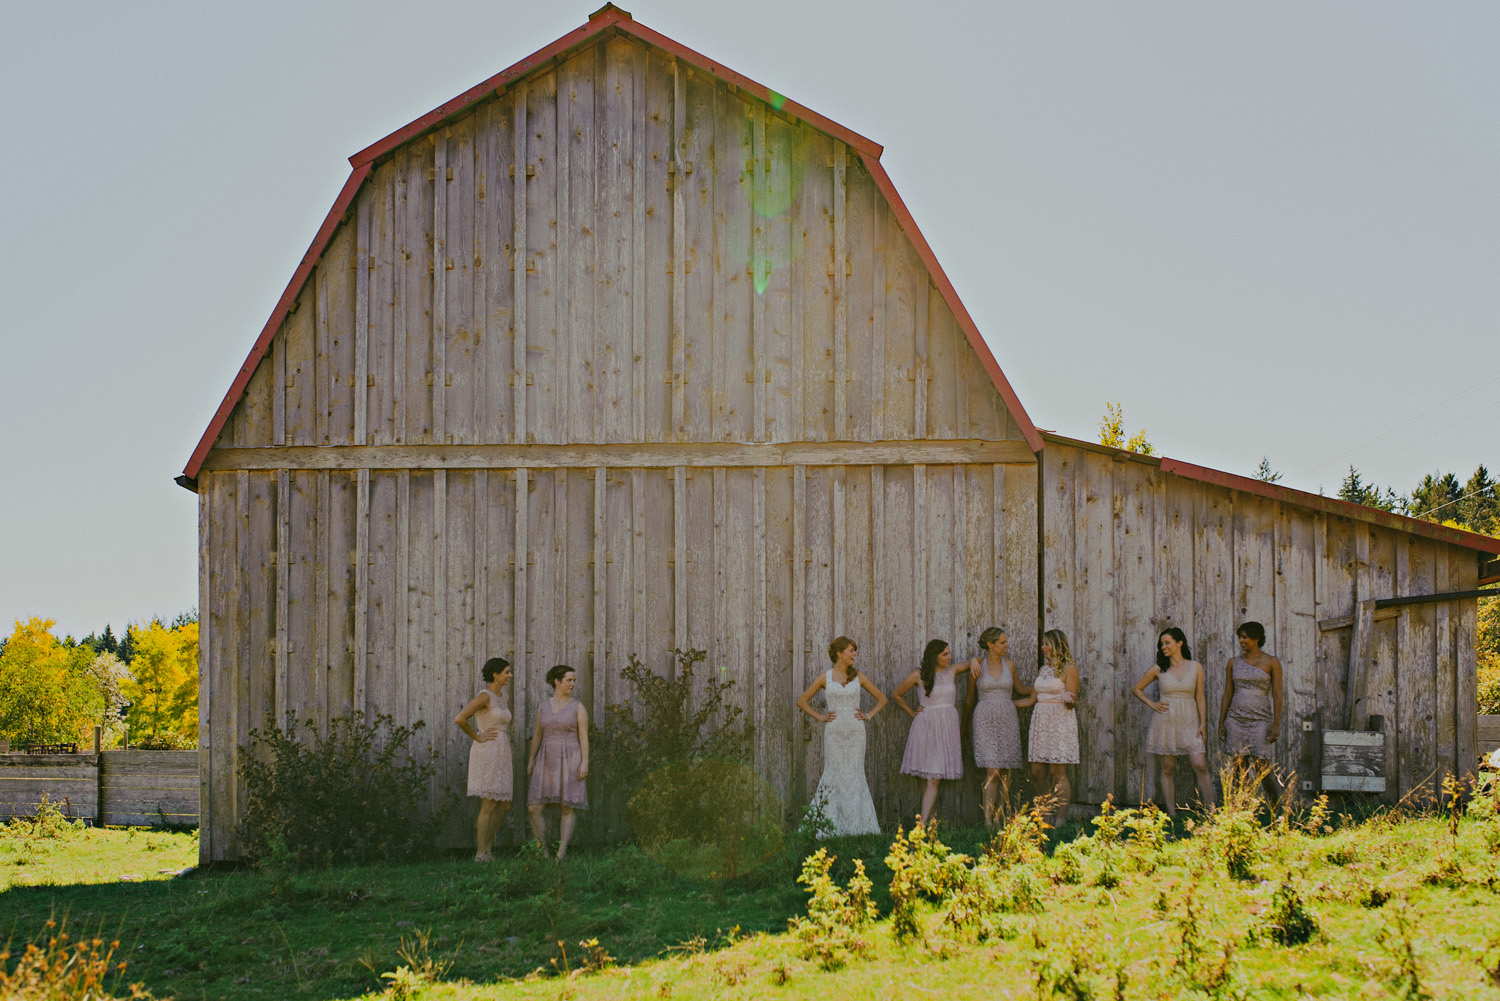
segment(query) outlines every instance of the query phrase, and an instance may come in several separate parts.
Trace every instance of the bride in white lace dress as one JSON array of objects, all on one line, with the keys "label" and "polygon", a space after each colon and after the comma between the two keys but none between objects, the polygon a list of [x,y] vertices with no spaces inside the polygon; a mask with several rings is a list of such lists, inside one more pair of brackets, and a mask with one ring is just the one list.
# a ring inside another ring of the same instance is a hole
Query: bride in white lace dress
[{"label": "bride in white lace dress", "polygon": [[[865,773],[866,722],[880,712],[887,702],[885,694],[854,667],[858,649],[849,637],[839,636],[830,645],[828,651],[833,666],[810,685],[797,701],[797,706],[813,718],[824,724],[824,770],[812,802],[818,804],[827,823],[818,833],[819,837],[880,833],[879,823]],[[824,692],[826,712],[818,713],[809,702],[820,689]],[[868,712],[860,710],[861,689],[869,692],[876,702]]]}]

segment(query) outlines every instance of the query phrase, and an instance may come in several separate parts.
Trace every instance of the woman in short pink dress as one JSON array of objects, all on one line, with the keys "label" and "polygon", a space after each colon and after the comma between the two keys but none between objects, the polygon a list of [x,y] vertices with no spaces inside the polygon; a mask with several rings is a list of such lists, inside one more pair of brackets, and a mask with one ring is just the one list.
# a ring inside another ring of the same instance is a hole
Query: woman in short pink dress
[{"label": "woman in short pink dress", "polygon": [[[1159,757],[1160,783],[1167,814],[1176,817],[1175,774],[1177,756],[1187,756],[1195,777],[1205,813],[1215,805],[1215,793],[1206,758],[1205,745],[1206,716],[1203,668],[1193,660],[1184,632],[1178,627],[1170,627],[1159,633],[1157,659],[1132,688],[1135,697],[1151,708],[1153,713],[1146,739],[1146,751]],[[1144,691],[1152,681],[1157,681],[1159,700],[1151,701]]]},{"label": "woman in short pink dress", "polygon": [[[941,780],[962,778],[963,771],[961,745],[961,722],[956,705],[957,685],[949,643],[934,639],[925,648],[920,669],[909,674],[891,693],[891,699],[912,718],[900,772],[925,779],[920,821],[925,827],[931,819]],[[918,708],[912,709],[901,696],[920,683]]]},{"label": "woman in short pink dress", "polygon": [[586,780],[589,764],[588,717],[583,705],[571,697],[577,681],[574,669],[566,665],[556,665],[548,671],[546,679],[553,689],[552,695],[540,704],[527,767],[530,778],[528,809],[533,835],[539,844],[545,844],[546,825],[544,811],[547,805],[556,804],[560,810],[560,843],[556,858],[565,858],[576,821],[575,810],[588,808]]},{"label": "woman in short pink dress", "polygon": [[454,721],[471,741],[466,795],[482,799],[476,825],[476,862],[491,862],[493,842],[509,811],[513,796],[513,768],[509,728],[513,716],[506,703],[505,688],[513,675],[509,662],[499,657],[488,659],[481,671],[486,686],[460,711]]}]

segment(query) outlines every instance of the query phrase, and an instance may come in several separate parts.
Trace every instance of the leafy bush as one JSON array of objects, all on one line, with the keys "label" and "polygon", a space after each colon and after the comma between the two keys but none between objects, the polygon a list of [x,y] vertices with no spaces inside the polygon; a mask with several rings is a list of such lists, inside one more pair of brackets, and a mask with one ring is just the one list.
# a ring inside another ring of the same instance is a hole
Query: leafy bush
[{"label": "leafy bush", "polygon": [[1264,856],[1266,836],[1256,814],[1259,803],[1258,792],[1262,780],[1267,772],[1264,768],[1237,768],[1231,765],[1222,771],[1223,803],[1197,831],[1212,864],[1219,866],[1233,878],[1240,880],[1253,880],[1255,867]]},{"label": "leafy bush", "polygon": [[780,820],[783,805],[773,789],[750,768],[740,762],[701,758],[692,758],[663,766],[649,775],[628,803],[632,827],[641,848],[664,866],[690,878],[711,880],[722,885],[766,861],[781,850],[783,842]]},{"label": "leafy bush", "polygon": [[69,819],[61,807],[51,801],[48,793],[43,791],[33,816],[13,816],[6,825],[0,825],[0,835],[28,839],[48,839],[67,840],[85,831],[87,825],[81,820]]},{"label": "leafy bush", "polygon": [[1256,937],[1261,938],[1287,946],[1299,945],[1310,941],[1318,934],[1319,926],[1316,916],[1289,876],[1274,888],[1269,906],[1262,916],[1261,923],[1255,932]]},{"label": "leafy bush", "polygon": [[389,861],[413,856],[432,844],[444,818],[440,810],[423,817],[418,808],[435,773],[435,751],[419,759],[409,748],[423,722],[397,727],[388,715],[380,714],[370,721],[360,709],[331,718],[324,734],[312,723],[288,714],[285,730],[269,714],[262,729],[251,730],[249,750],[239,768],[247,793],[247,810],[239,829],[246,858],[253,862],[283,864],[294,867],[353,862]]},{"label": "leafy bush", "polygon": [[632,654],[620,674],[631,694],[627,701],[605,705],[606,729],[595,735],[610,787],[622,791],[627,799],[647,776],[669,764],[699,758],[746,761],[751,744],[749,727],[743,722],[743,710],[728,700],[735,682],[711,676],[703,680],[701,697],[695,698],[696,667],[708,657],[704,650],[673,651],[678,667],[671,679],[654,673]]},{"label": "leafy bush", "polygon": [[936,836],[935,827],[918,823],[909,834],[899,828],[885,861],[892,874],[890,891],[893,903],[892,932],[899,943],[924,937],[918,919],[920,903],[924,901],[942,902],[952,890],[963,886],[968,878],[967,864],[971,861],[967,856],[950,852]]},{"label": "leafy bush", "polygon": [[805,860],[797,882],[807,885],[810,895],[807,918],[795,917],[789,921],[789,931],[801,942],[803,958],[816,959],[824,970],[835,970],[846,964],[852,956],[865,954],[871,946],[861,933],[878,915],[871,896],[872,884],[865,872],[862,860],[854,860],[855,872],[846,889],[840,887],[830,874],[833,861],[825,848],[820,848]]},{"label": "leafy bush", "polygon": [[[118,940],[106,942],[101,936],[86,936],[72,940],[64,927],[49,918],[44,935],[26,944],[21,955],[13,957],[8,947],[0,947],[0,996],[9,1001],[110,1001],[123,980],[126,963],[115,958],[121,946]],[[127,986],[129,998],[143,1001],[152,997],[139,983]]]}]

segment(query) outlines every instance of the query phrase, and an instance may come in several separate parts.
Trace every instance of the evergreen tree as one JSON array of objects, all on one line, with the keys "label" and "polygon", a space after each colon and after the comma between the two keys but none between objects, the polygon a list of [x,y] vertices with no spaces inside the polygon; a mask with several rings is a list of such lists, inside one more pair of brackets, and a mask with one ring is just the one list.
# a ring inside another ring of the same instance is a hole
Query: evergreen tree
[{"label": "evergreen tree", "polygon": [[1282,473],[1278,471],[1273,470],[1266,456],[1263,457],[1255,474],[1256,479],[1269,483],[1275,483],[1282,479]]},{"label": "evergreen tree", "polygon": [[1437,522],[1458,517],[1453,503],[1462,495],[1462,489],[1455,475],[1450,472],[1445,474],[1427,474],[1413,490],[1405,505],[1405,512],[1411,516]]},{"label": "evergreen tree", "polygon": [[1344,500],[1386,511],[1395,511],[1400,500],[1393,490],[1388,487],[1383,489],[1373,484],[1365,483],[1356,468],[1351,464],[1348,474],[1341,483],[1338,496]]},{"label": "evergreen tree", "polygon": [[119,640],[114,654],[127,666],[133,661],[135,654],[135,642],[131,631],[128,626],[125,633]]},{"label": "evergreen tree", "polygon": [[1497,486],[1484,465],[1480,463],[1475,472],[1463,487],[1460,495],[1464,498],[1454,505],[1458,520],[1477,532],[1493,534],[1500,529],[1500,500],[1497,496]]}]

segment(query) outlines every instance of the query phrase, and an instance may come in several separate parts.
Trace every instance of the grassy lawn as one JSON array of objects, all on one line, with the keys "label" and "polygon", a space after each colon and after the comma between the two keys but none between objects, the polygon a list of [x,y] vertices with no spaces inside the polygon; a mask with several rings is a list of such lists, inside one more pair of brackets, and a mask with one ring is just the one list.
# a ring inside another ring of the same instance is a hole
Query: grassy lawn
[{"label": "grassy lawn", "polygon": [[[873,883],[880,919],[853,931],[863,945],[838,969],[825,970],[787,930],[787,919],[807,913],[807,892],[794,881],[804,844],[717,893],[714,887],[677,879],[635,848],[579,850],[564,864],[513,852],[488,866],[452,859],[294,874],[217,870],[171,880],[157,872],[193,858],[192,835],[94,830],[63,837],[27,863],[0,838],[0,932],[15,942],[33,937],[51,915],[119,937],[129,955],[128,980],[141,980],[159,997],[346,999],[383,990],[377,974],[432,961],[441,973],[407,996],[426,998],[950,998],[1403,997],[1500,998],[1500,821],[1464,820],[1454,837],[1446,818],[1375,818],[1315,837],[1298,829],[1214,828],[1170,841],[1159,850],[1087,839],[1060,853],[1055,848],[1083,831],[1052,832],[1048,856],[1026,859],[1017,851],[989,865],[993,883],[985,912],[963,919],[951,890],[917,906],[918,936],[898,944],[892,933],[888,836],[830,842],[834,878],[844,885],[861,857]],[[1277,945],[1266,936],[1286,884],[1297,890],[1318,925],[1305,944]],[[941,832],[951,850],[975,854],[984,831]],[[1225,873],[1225,850],[1243,847],[1248,880]],[[588,970],[592,938],[612,959]],[[120,883],[121,870],[147,878]]]}]

